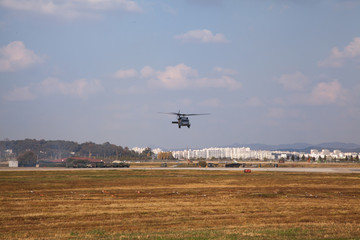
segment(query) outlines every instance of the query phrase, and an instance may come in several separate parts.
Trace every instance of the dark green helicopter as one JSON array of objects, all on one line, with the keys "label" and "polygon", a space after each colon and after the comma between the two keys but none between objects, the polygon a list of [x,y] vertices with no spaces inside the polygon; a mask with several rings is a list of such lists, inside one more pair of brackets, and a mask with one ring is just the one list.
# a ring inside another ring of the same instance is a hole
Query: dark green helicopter
[{"label": "dark green helicopter", "polygon": [[191,125],[188,117],[187,116],[205,115],[210,115],[210,113],[194,114],[188,114],[180,113],[180,109],[178,113],[174,112],[165,113],[161,112],[161,113],[166,114],[177,115],[177,121],[172,121],[172,124],[177,124],[179,129],[182,126],[187,126],[189,129]]}]

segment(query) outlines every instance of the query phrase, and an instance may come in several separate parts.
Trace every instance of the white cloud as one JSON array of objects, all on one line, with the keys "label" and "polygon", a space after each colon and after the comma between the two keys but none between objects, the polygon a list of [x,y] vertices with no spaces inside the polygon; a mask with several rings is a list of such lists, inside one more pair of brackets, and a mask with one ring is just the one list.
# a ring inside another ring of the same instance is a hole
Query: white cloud
[{"label": "white cloud", "polygon": [[346,94],[346,90],[343,89],[341,85],[338,80],[334,80],[331,82],[322,82],[317,84],[313,89],[310,96],[303,101],[307,102],[313,105],[319,105],[326,104],[339,103],[341,104],[344,99]]},{"label": "white cloud", "polygon": [[151,79],[151,84],[171,89],[183,89],[189,86],[190,83],[192,78],[196,77],[198,75],[196,70],[194,70],[190,67],[189,67],[184,64],[179,64],[175,66],[167,66],[164,72],[158,71],[156,74],[156,79]]},{"label": "white cloud", "polygon": [[40,88],[42,93],[47,95],[60,93],[61,94],[65,95],[69,95],[77,97],[86,98],[88,95],[96,93],[104,90],[103,86],[99,80],[92,80],[82,79],[67,83],[68,82],[62,82],[55,78],[48,78],[42,82]]},{"label": "white cloud", "polygon": [[145,66],[141,71],[141,75],[143,78],[147,78],[152,77],[156,75],[156,71],[152,68],[148,66]]},{"label": "white cloud", "polygon": [[356,58],[360,56],[360,37],[357,37],[345,47],[343,51],[341,51],[337,48],[336,47],[331,50],[331,53],[329,57],[322,61],[318,61],[318,65],[322,67],[342,67],[344,64],[346,59],[351,59]]},{"label": "white cloud", "polygon": [[55,16],[69,19],[86,16],[96,16],[100,13],[104,11],[115,10],[119,10],[127,12],[142,12],[141,7],[135,2],[131,0],[30,0],[0,0],[0,5],[15,11],[32,12],[30,13],[41,14],[51,16]]},{"label": "white cloud", "polygon": [[293,74],[284,74],[276,81],[283,85],[283,87],[287,90],[304,90],[304,87],[310,82],[308,77],[303,74],[301,72],[297,72]]},{"label": "white cloud", "polygon": [[214,35],[210,30],[204,29],[202,30],[192,30],[187,32],[187,33],[175,36],[174,38],[177,39],[181,40],[185,42],[190,42],[209,43],[224,43],[228,42],[228,41],[223,34],[219,33]]},{"label": "white cloud", "polygon": [[29,87],[23,87],[21,88],[15,88],[14,90],[3,96],[3,99],[7,101],[27,101],[36,99],[36,95],[32,94]]},{"label": "white cloud", "polygon": [[37,55],[31,50],[26,48],[23,42],[19,41],[15,41],[10,43],[6,46],[0,48],[0,72],[11,72],[19,70],[24,69],[30,66],[41,62],[42,58]]},{"label": "white cloud", "polygon": [[223,88],[231,90],[237,90],[241,88],[241,84],[231,77],[226,75],[223,75],[219,77],[199,77],[198,72],[194,69],[184,64],[179,64],[175,66],[170,66],[166,67],[165,71],[156,71],[149,67],[146,67],[146,72],[143,68],[142,73],[143,76],[153,76],[149,81],[150,85],[154,87],[161,87],[175,90],[189,88]]},{"label": "white cloud", "polygon": [[344,105],[345,101],[347,100],[348,90],[342,87],[338,80],[335,80],[327,82],[321,82],[317,84],[313,87],[309,93],[304,93],[292,94],[291,96],[275,98],[274,103],[276,104],[285,106],[286,105],[324,105],[331,104],[340,105]]},{"label": "white cloud", "polygon": [[129,69],[127,70],[120,70],[115,73],[114,76],[116,78],[124,79],[125,78],[132,78],[137,76],[137,71],[134,69]]}]

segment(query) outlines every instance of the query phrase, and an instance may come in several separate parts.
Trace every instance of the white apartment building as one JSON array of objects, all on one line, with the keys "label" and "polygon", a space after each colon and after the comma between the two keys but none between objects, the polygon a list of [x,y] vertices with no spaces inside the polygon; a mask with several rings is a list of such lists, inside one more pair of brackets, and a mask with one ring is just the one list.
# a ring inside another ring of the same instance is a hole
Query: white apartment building
[{"label": "white apartment building", "polygon": [[331,152],[327,149],[321,149],[323,150],[319,152],[318,150],[312,149],[310,152],[310,154],[305,154],[306,157],[309,157],[317,159],[320,157],[322,158],[337,159],[344,159],[347,157],[351,157],[355,158],[358,156],[360,156],[358,153],[351,153],[353,152],[344,153],[339,150],[335,150],[332,152]]},{"label": "white apartment building", "polygon": [[173,151],[173,157],[179,159],[196,159],[203,158],[207,159],[216,158],[241,159],[258,159],[262,160],[267,159],[275,159],[275,157],[271,151],[267,151],[259,150],[253,151],[249,149],[251,148],[245,147],[240,148],[209,148],[194,150]]},{"label": "white apartment building", "polygon": [[[143,148],[135,147],[130,150],[132,150],[136,152],[141,154],[146,148]],[[161,152],[163,151],[159,148],[154,148],[156,149],[151,149],[151,151],[155,154],[159,154],[157,153]]]},{"label": "white apartment building", "polygon": [[[315,149],[311,149],[309,153],[290,152],[280,151],[252,150],[248,147],[232,148],[219,148],[211,147],[213,148],[196,149],[192,150],[192,149],[177,151],[172,151],[173,157],[177,159],[211,159],[213,158],[220,159],[224,158],[229,159],[254,159],[265,160],[263,159],[274,160],[282,158],[288,159],[294,156],[301,159],[303,155],[306,159],[311,158],[319,159],[320,156],[323,160],[326,156],[327,159],[345,159],[345,157],[351,158],[351,156],[355,159],[358,153],[344,153],[339,150],[335,150],[332,152],[327,149],[323,149],[321,152]],[[132,148],[132,150],[140,153],[146,149],[144,148]],[[158,148],[151,150],[156,154],[163,151]]]}]

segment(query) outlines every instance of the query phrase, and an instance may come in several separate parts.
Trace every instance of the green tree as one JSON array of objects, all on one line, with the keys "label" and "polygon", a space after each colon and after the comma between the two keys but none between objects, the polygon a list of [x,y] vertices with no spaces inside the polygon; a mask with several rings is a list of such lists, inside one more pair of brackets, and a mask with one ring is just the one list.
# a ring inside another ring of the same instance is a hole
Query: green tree
[{"label": "green tree", "polygon": [[152,148],[146,147],[148,148],[144,148],[146,149],[141,153],[147,157],[151,157],[153,154],[152,150],[150,149]]},{"label": "green tree", "polygon": [[199,161],[198,163],[200,167],[206,167],[207,165],[206,161]]},{"label": "green tree", "polygon": [[34,152],[30,151],[27,151],[23,153],[17,158],[18,162],[18,165],[21,167],[34,167],[36,166],[37,158],[36,154]]}]

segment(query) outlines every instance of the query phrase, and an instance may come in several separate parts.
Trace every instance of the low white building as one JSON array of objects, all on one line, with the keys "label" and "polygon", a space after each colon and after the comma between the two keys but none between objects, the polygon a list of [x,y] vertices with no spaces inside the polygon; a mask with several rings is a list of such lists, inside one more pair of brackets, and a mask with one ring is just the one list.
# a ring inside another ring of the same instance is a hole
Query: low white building
[{"label": "low white building", "polygon": [[7,163],[9,163],[9,167],[18,167],[18,161],[12,160]]}]

